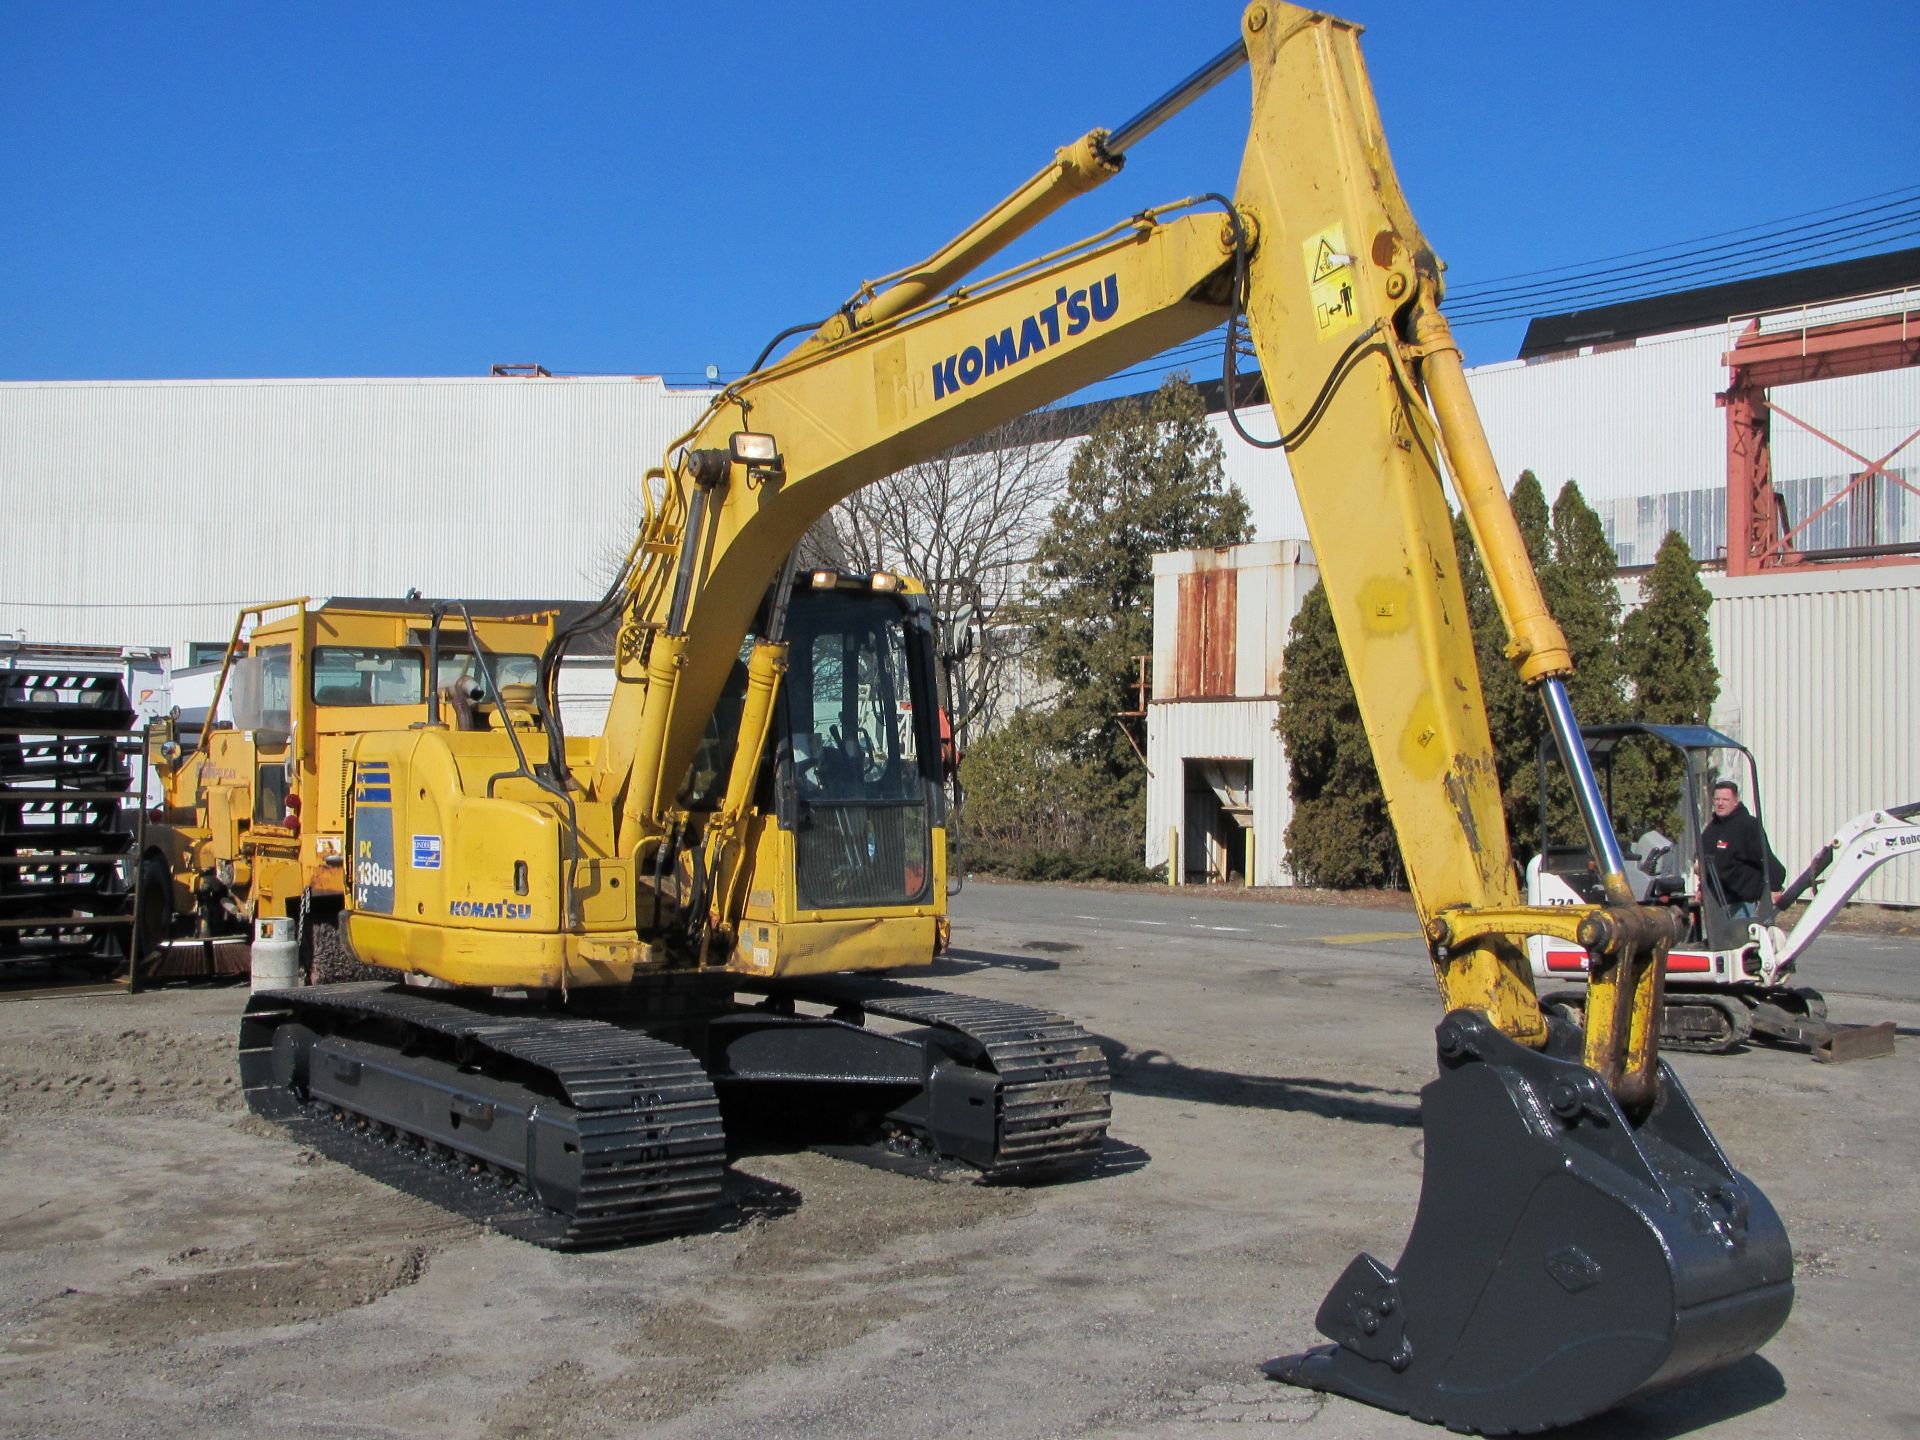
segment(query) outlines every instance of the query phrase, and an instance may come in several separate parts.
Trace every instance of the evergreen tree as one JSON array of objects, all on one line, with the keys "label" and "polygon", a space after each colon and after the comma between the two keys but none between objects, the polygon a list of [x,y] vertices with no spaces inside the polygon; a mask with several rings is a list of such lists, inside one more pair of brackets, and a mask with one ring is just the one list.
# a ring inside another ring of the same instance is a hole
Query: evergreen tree
[{"label": "evergreen tree", "polygon": [[1284,654],[1276,728],[1287,750],[1294,810],[1285,834],[1289,865],[1298,883],[1335,888],[1397,885],[1400,874],[1399,851],[1323,584],[1314,585],[1293,622]]},{"label": "evergreen tree", "polygon": [[1708,617],[1711,601],[1683,535],[1672,530],[1662,543],[1642,589],[1642,603],[1625,621],[1620,646],[1634,717],[1658,723],[1708,723],[1719,692],[1719,675],[1712,654]]},{"label": "evergreen tree", "polygon": [[[1719,692],[1719,675],[1712,654],[1708,615],[1711,601],[1683,536],[1674,530],[1664,539],[1642,589],[1642,604],[1624,621],[1619,646],[1633,717],[1657,724],[1707,724]],[[1672,836],[1687,822],[1678,813],[1682,805],[1684,761],[1664,746],[1647,744],[1623,749],[1614,774],[1615,809],[1624,832],[1635,836],[1651,828]]]},{"label": "evergreen tree", "polygon": [[1207,423],[1203,399],[1184,375],[1175,374],[1146,402],[1131,400],[1112,405],[1070,463],[1065,493],[1037,550],[1031,592],[1036,654],[1044,671],[1061,684],[1061,695],[1046,727],[1053,747],[1103,781],[1104,801],[1132,817],[1132,830],[1144,833],[1144,766],[1119,714],[1137,709],[1137,657],[1152,652],[1152,555],[1161,552],[1244,543],[1252,537],[1246,498],[1224,478],[1221,441]]},{"label": "evergreen tree", "polygon": [[[1337,886],[1385,883],[1398,869],[1393,837],[1324,594],[1316,590],[1297,617],[1285,656],[1278,728],[1288,749],[1296,811],[1286,839],[1295,872],[1304,882]],[[1621,605],[1615,583],[1616,559],[1597,515],[1570,481],[1549,508],[1536,475],[1525,470],[1511,491],[1511,509],[1550,610],[1565,633],[1576,669],[1567,690],[1583,723],[1620,719],[1627,706],[1620,647]],[[1523,687],[1506,655],[1507,632],[1464,515],[1456,515],[1454,535],[1511,845],[1520,859],[1537,849],[1540,811],[1539,749],[1548,727],[1540,698]],[[1581,833],[1565,779],[1550,758],[1548,798],[1551,830],[1573,839]]]},{"label": "evergreen tree", "polygon": [[1510,493],[1510,504],[1531,563],[1537,572],[1543,570],[1550,560],[1552,535],[1550,513],[1541,484],[1534,472],[1528,469],[1522,471]]},{"label": "evergreen tree", "polygon": [[[1541,573],[1543,594],[1566,639],[1576,669],[1565,685],[1577,719],[1584,725],[1624,719],[1627,707],[1619,651],[1621,604],[1616,583],[1617,558],[1596,513],[1587,505],[1576,484],[1569,481],[1555,498],[1551,518],[1551,558]],[[1518,853],[1529,856],[1539,845],[1540,770],[1533,750],[1525,758],[1524,784],[1518,772],[1508,802],[1509,829]],[[1586,837],[1570,781],[1556,757],[1550,757],[1546,770],[1548,832],[1556,843],[1578,843]],[[1544,708],[1537,696],[1531,696],[1536,740],[1548,733]]]},{"label": "evergreen tree", "polygon": [[1576,669],[1567,687],[1577,715],[1584,721],[1600,722],[1621,718],[1625,698],[1618,647],[1622,607],[1615,578],[1619,563],[1597,514],[1587,505],[1576,483],[1569,481],[1556,497],[1551,514],[1552,557],[1542,574],[1543,591],[1550,609],[1566,636]]}]

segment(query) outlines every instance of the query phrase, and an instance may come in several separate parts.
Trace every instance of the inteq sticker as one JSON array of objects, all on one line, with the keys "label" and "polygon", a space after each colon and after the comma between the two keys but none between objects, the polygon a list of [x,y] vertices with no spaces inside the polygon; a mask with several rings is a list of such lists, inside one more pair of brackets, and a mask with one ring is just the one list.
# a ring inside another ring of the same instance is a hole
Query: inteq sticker
[{"label": "inteq sticker", "polygon": [[442,838],[437,835],[423,835],[417,834],[412,837],[412,868],[419,870],[437,870],[441,868],[442,860]]}]

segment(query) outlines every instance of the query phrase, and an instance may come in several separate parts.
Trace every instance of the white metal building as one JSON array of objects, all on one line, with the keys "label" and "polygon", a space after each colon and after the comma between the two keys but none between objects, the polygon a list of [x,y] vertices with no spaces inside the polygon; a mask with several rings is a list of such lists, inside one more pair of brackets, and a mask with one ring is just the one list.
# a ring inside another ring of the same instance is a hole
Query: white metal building
[{"label": "white metal building", "polygon": [[[10,521],[9,568],[0,578],[0,634],[17,642],[169,648],[176,666],[225,638],[240,604],[303,594],[430,594],[485,599],[596,596],[633,523],[642,475],[704,410],[710,391],[669,389],[656,377],[0,382],[0,484]],[[1149,713],[1149,864],[1164,860],[1172,831],[1195,836],[1181,863],[1196,874],[1252,871],[1257,883],[1284,883],[1285,768],[1271,730],[1274,674],[1289,622],[1314,575],[1301,512],[1282,454],[1246,445],[1217,414],[1228,475],[1248,497],[1259,542],[1235,557],[1173,558],[1156,575],[1156,701]],[[1724,691],[1719,723],[1757,750],[1780,850],[1791,863],[1858,808],[1919,798],[1908,721],[1920,697],[1912,656],[1915,568],[1713,582]],[[1574,479],[1607,525],[1624,565],[1646,564],[1668,528],[1679,528],[1705,562],[1724,544],[1726,421],[1715,399],[1727,380],[1722,360],[1745,320],[1581,343],[1468,374],[1503,475],[1535,470],[1550,497]],[[1791,512],[1806,516],[1850,477],[1920,429],[1920,367],[1775,389],[1772,404],[1831,438],[1775,423],[1773,477]],[[1920,541],[1920,464],[1905,456],[1867,494],[1822,515],[1811,545]],[[1226,572],[1259,576],[1234,582],[1234,674],[1229,693],[1178,691],[1181,585],[1217,606]],[[1912,311],[1912,288],[1842,305],[1801,306],[1762,323],[1787,330],[1844,315]],[[1920,880],[1887,870],[1867,895],[1920,905]],[[1252,856],[1218,824],[1220,815],[1256,820]],[[1241,412],[1254,435],[1277,433],[1270,407]],[[581,668],[582,690],[605,685]]]},{"label": "white metal building", "polygon": [[191,643],[225,640],[240,605],[289,596],[426,594],[479,599],[598,596],[607,581],[606,552],[629,542],[642,475],[704,410],[709,392],[670,389],[655,377],[527,378],[444,378],[0,383],[0,477],[9,525],[7,572],[0,579],[0,631],[35,642],[167,646],[178,664],[192,660]]},{"label": "white metal building", "polygon": [[[1716,726],[1748,746],[1757,758],[1767,827],[1782,863],[1796,872],[1844,821],[1864,811],[1920,799],[1920,564],[1735,578],[1710,574],[1703,577],[1715,600],[1708,617],[1722,686],[1714,717]],[[1886,864],[1861,890],[1858,899],[1885,904],[1920,905],[1920,854]]]},{"label": "white metal building", "polygon": [[[1599,515],[1624,567],[1648,565],[1669,530],[1680,530],[1699,561],[1714,562],[1725,553],[1727,422],[1716,400],[1729,381],[1723,358],[1746,323],[1738,320],[1675,334],[1648,336],[1622,346],[1480,367],[1468,373],[1471,388],[1503,476],[1511,483],[1524,470],[1533,470],[1550,500],[1571,480]],[[1840,449],[1778,416],[1789,413],[1869,459],[1879,460],[1920,426],[1920,369],[1907,369],[1774,388],[1773,462],[1775,483],[1795,516],[1809,515],[1865,467]],[[1802,548],[1838,548],[1864,540],[1863,526],[1890,542],[1920,542],[1920,496],[1882,477],[1872,486],[1870,505],[1847,500],[1815,521]],[[1920,290],[1850,304],[1800,309],[1762,321],[1763,333],[1913,307]],[[1920,455],[1892,467],[1911,483],[1920,483]]]},{"label": "white metal building", "polygon": [[[1920,800],[1920,751],[1913,720],[1920,703],[1920,565],[1737,577],[1708,574],[1711,637],[1722,688],[1712,722],[1755,752],[1766,821],[1775,851],[1796,872],[1844,821],[1863,811]],[[1181,880],[1195,884],[1247,875],[1257,885],[1290,885],[1283,836],[1291,814],[1286,754],[1273,725],[1287,627],[1317,577],[1310,547],[1297,541],[1155,557],[1155,697],[1148,707],[1148,814],[1144,862],[1155,867],[1178,852]],[[1879,904],[1920,906],[1920,854],[1885,865],[1856,898]],[[1622,585],[1627,605],[1637,604],[1637,584]]]}]

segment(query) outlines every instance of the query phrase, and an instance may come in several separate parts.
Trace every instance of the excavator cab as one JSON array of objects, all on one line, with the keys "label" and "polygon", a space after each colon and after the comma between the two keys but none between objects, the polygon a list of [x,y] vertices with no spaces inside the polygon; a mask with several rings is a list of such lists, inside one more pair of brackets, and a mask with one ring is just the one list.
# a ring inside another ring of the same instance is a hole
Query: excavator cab
[{"label": "excavator cab", "polygon": [[924,597],[871,588],[871,582],[821,570],[795,594],[788,621],[789,667],[776,717],[777,795],[775,814],[794,837],[796,901],[802,911],[855,905],[915,904],[927,899],[932,873],[932,830],[943,821],[930,617]]},{"label": "excavator cab", "polygon": [[[931,910],[936,872],[937,833],[947,824],[931,608],[921,588],[892,574],[858,575],[823,569],[799,576],[787,594],[781,626],[788,659],[775,701],[752,800],[762,817],[751,846],[750,882],[746,919],[791,937],[813,926],[836,926],[854,913],[884,926],[883,911]],[[772,622],[764,609],[728,676],[676,798],[678,809],[706,824],[721,807],[734,762],[749,685],[749,656]]]}]

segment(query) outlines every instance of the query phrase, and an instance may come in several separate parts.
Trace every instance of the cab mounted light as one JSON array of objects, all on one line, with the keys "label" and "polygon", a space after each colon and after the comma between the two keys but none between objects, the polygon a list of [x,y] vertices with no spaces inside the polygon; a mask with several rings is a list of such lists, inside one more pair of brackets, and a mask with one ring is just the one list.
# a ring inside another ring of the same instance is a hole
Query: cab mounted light
[{"label": "cab mounted light", "polygon": [[838,584],[840,578],[837,571],[831,570],[817,570],[811,573],[810,582],[814,589],[834,589]]},{"label": "cab mounted light", "polygon": [[898,576],[887,572],[875,572],[870,576],[869,583],[871,590],[883,593],[897,591],[900,586],[900,580]]}]

